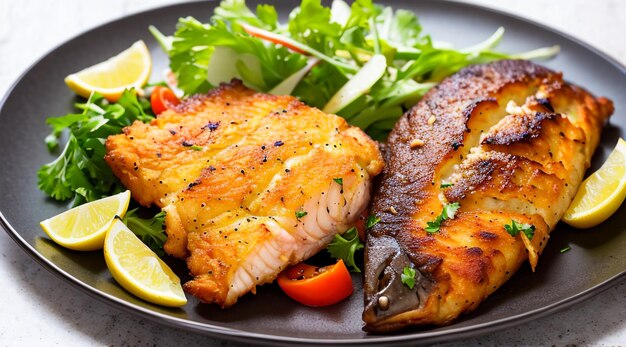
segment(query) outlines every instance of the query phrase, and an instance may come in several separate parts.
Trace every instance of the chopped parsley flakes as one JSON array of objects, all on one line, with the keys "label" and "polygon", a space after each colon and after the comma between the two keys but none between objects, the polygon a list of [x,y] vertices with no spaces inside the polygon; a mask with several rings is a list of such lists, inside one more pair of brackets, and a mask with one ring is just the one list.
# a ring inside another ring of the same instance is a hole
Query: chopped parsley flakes
[{"label": "chopped parsley flakes", "polygon": [[411,289],[413,289],[415,285],[415,281],[416,271],[415,269],[407,266],[408,267],[404,267],[403,272],[401,275],[401,280],[403,284],[404,284]]},{"label": "chopped parsley flakes", "polygon": [[365,225],[366,229],[370,229],[380,221],[380,218],[375,215],[369,215],[366,220],[365,223]]},{"label": "chopped parsley flakes", "polygon": [[302,210],[297,210],[299,211],[295,211],[295,215],[297,219],[299,219],[307,215],[307,212]]},{"label": "chopped parsley flakes", "polygon": [[457,201],[453,203],[444,205],[443,209],[440,215],[433,221],[427,222],[427,226],[425,229],[428,234],[432,234],[438,232],[440,228],[443,221],[447,219],[454,219],[456,212],[460,207],[460,205]]},{"label": "chopped parsley flakes", "polygon": [[514,220],[512,220],[510,225],[508,224],[504,225],[505,230],[513,237],[518,236],[519,232],[523,232],[529,240],[532,240],[535,230],[535,226],[530,224],[518,223]]},{"label": "chopped parsley flakes", "polygon": [[333,178],[333,182],[334,181],[340,185],[343,185],[343,179],[341,178]]}]

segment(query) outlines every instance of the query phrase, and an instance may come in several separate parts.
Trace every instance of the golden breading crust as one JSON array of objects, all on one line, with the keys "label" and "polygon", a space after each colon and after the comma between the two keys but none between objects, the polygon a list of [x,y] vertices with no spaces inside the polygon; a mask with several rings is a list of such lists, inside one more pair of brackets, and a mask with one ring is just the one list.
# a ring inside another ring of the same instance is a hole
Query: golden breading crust
[{"label": "golden breading crust", "polygon": [[[604,98],[595,98],[584,90],[564,82],[560,74],[526,61],[501,61],[490,64],[471,66],[450,77],[427,93],[423,99],[400,119],[389,137],[386,152],[388,159],[370,210],[382,219],[368,234],[365,251],[365,330],[378,332],[394,330],[410,325],[448,324],[460,314],[470,311],[506,281],[525,260],[529,259],[533,270],[551,232],[564,213],[574,196],[599,140],[602,126],[613,111],[612,103]],[[459,203],[460,207],[453,219],[444,219],[438,231],[429,233],[424,229],[442,212],[444,204]],[[522,232],[513,237],[504,228],[513,221],[534,226],[534,235],[531,239]],[[412,290],[400,281],[405,266],[416,270],[416,285]]]},{"label": "golden breading crust", "polygon": [[256,93],[236,81],[205,94],[191,97],[172,110],[165,111],[149,124],[138,122],[124,129],[124,134],[108,137],[106,160],[114,172],[131,191],[134,198],[146,206],[153,204],[162,207],[166,214],[165,226],[168,237],[163,249],[169,254],[186,260],[194,279],[184,284],[184,288],[204,302],[214,302],[224,307],[234,304],[241,295],[255,290],[255,286],[272,281],[282,269],[309,257],[326,246],[336,234],[346,230],[367,206],[370,194],[370,182],[382,169],[383,161],[375,142],[359,129],[348,125],[344,119],[305,105],[293,97]]}]

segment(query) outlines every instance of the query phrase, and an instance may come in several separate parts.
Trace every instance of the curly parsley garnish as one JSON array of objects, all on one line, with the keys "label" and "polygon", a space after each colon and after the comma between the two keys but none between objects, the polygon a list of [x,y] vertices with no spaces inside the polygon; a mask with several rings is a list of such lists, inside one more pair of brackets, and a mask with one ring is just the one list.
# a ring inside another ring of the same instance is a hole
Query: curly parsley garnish
[{"label": "curly parsley garnish", "polygon": [[108,136],[121,133],[123,128],[130,125],[137,120],[144,122],[148,122],[154,119],[148,99],[137,97],[135,90],[126,90],[116,103],[108,102],[102,95],[95,93],[84,103],[75,104],[81,113],[72,113],[59,117],[48,118],[47,122],[51,128],[51,133],[45,140],[48,148],[51,152],[57,149],[62,133],[68,132],[68,139],[57,159],[40,167],[37,173],[38,187],[52,198],[63,201],[74,198],[74,206],[85,202],[99,199],[123,191],[124,187],[111,170],[103,158],[106,153],[105,142]]},{"label": "curly parsley garnish", "polygon": [[327,250],[333,258],[341,259],[349,266],[351,271],[356,272],[361,272],[361,271],[355,262],[355,252],[364,248],[364,244],[360,241],[357,229],[353,226],[341,235],[335,235],[334,240],[328,245]]},{"label": "curly parsley garnish", "polygon": [[529,240],[532,240],[535,230],[535,226],[530,224],[518,223],[514,220],[513,221],[512,219],[511,224],[508,224],[504,225],[505,230],[513,237],[518,236],[519,232],[523,232]]},{"label": "curly parsley garnish", "polygon": [[447,219],[452,219],[455,217],[456,211],[460,208],[460,204],[457,202],[453,203],[444,205],[443,209],[441,213],[435,220],[431,222],[427,222],[427,226],[425,229],[428,234],[433,234],[439,231],[442,222]]},{"label": "curly parsley garnish", "polygon": [[[334,239],[327,248],[327,250],[333,258],[342,259],[352,272],[361,272],[361,271],[355,262],[355,253],[364,248],[364,244],[360,241],[357,229],[353,227],[346,231],[343,235],[335,235]],[[380,221],[380,218],[375,215],[369,215],[365,221],[365,226],[366,230],[370,229]]]}]

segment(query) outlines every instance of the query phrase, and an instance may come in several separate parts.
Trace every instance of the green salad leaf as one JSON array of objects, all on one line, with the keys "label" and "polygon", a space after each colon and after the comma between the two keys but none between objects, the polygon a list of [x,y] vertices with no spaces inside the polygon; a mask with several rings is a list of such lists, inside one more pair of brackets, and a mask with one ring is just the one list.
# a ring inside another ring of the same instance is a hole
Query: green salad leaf
[{"label": "green salad leaf", "polygon": [[62,200],[74,199],[74,206],[87,201],[92,201],[121,192],[125,189],[121,183],[114,175],[104,159],[106,151],[105,146],[105,140],[110,135],[121,133],[123,127],[130,125],[136,120],[147,122],[154,118],[148,101],[137,97],[135,90],[126,90],[117,103],[109,103],[102,95],[95,93],[84,103],[75,104],[82,113],[71,114],[46,119],[53,132],[46,138],[47,147],[52,151],[58,148],[59,140],[67,129],[67,140],[64,148],[57,159],[40,167],[37,173],[39,188],[54,199]]},{"label": "green salad leaf", "polygon": [[165,212],[162,211],[158,213],[151,218],[142,218],[139,213],[139,207],[128,211],[123,218],[123,221],[133,233],[134,233],[141,239],[143,243],[150,247],[156,254],[162,257],[165,256],[163,246],[167,239],[167,235],[164,231]]},{"label": "green salad leaf", "polygon": [[496,28],[495,33],[484,41],[466,48],[458,49],[444,43],[439,43],[423,32],[420,22],[413,12],[375,4],[370,0],[356,0],[350,6],[342,0],[334,0],[331,8],[322,5],[320,0],[301,0],[300,5],[290,12],[287,23],[279,23],[276,9],[270,5],[258,5],[254,11],[247,6],[244,0],[223,0],[208,23],[202,23],[191,17],[181,18],[172,36],[167,36],[152,28],[152,32],[161,43],[170,59],[170,68],[178,79],[178,85],[187,95],[206,91],[217,84],[239,78],[248,86],[267,93],[301,69],[314,57],[320,60],[299,81],[291,93],[309,105],[321,108],[376,54],[382,54],[388,62],[385,73],[369,88],[353,101],[341,105],[338,114],[377,139],[384,139],[399,117],[437,83],[467,65],[511,58],[522,58],[526,59],[551,57],[558,52],[558,47],[549,47],[518,54],[508,54],[494,51],[504,34],[504,29]]}]

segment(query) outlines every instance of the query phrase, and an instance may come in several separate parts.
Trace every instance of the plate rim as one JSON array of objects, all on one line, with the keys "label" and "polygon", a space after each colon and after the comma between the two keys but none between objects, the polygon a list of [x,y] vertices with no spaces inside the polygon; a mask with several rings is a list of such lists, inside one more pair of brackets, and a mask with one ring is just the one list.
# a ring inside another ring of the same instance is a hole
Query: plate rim
[{"label": "plate rim", "polygon": [[[46,258],[31,246],[11,224],[0,210],[0,225],[19,247],[45,269],[61,279],[67,280],[82,292],[106,304],[111,303],[118,309],[166,326],[184,329],[219,339],[251,343],[287,345],[297,343],[304,343],[312,345],[369,345],[407,342],[432,343],[457,340],[469,336],[474,337],[501,330],[566,309],[588,298],[601,293],[626,278],[626,269],[588,289],[543,307],[516,315],[478,324],[441,331],[430,331],[426,330],[398,335],[366,335],[362,338],[333,339],[285,336],[259,333],[236,329],[174,317],[139,306],[92,287],[76,278]],[[116,17],[93,27],[84,30],[59,43],[48,50],[28,66],[9,86],[0,100],[0,115],[4,109],[6,102],[12,95],[15,88],[28,73],[48,57],[72,42],[119,21],[147,15],[176,7],[183,7],[204,2],[208,4],[217,2],[217,0],[191,0],[151,8]],[[591,52],[619,70],[622,74],[626,76],[626,65],[607,53],[576,37],[542,23],[496,8],[492,8],[482,4],[469,3],[455,0],[417,0],[416,3],[447,3],[455,6],[476,9],[501,16],[515,19],[528,25],[536,27],[561,37]],[[273,0],[265,0],[270,4]]]}]

